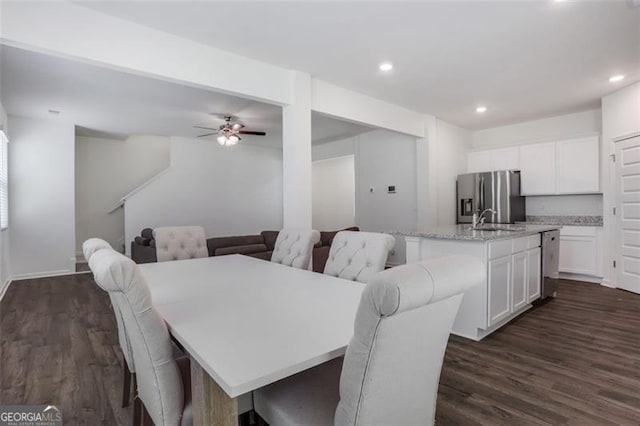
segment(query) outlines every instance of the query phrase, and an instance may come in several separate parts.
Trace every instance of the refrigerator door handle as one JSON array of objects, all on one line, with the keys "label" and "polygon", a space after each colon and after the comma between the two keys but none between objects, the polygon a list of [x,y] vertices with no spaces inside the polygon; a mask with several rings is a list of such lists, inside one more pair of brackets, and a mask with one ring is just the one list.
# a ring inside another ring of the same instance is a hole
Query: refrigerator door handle
[{"label": "refrigerator door handle", "polygon": [[484,210],[485,208],[485,199],[484,182],[484,178],[485,177],[481,176],[479,182],[479,195],[478,210],[479,212]]}]

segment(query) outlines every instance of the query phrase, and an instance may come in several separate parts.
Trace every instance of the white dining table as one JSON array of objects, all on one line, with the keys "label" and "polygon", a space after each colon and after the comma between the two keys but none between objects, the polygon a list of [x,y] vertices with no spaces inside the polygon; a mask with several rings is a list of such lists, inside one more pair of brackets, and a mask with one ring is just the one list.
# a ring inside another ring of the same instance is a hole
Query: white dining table
[{"label": "white dining table", "polygon": [[144,264],[140,268],[150,288],[153,304],[164,319],[172,335],[184,348],[191,359],[191,371],[194,424],[237,424],[237,397],[343,355],[353,333],[353,326],[364,284],[282,265],[241,255],[229,255],[196,259]]}]

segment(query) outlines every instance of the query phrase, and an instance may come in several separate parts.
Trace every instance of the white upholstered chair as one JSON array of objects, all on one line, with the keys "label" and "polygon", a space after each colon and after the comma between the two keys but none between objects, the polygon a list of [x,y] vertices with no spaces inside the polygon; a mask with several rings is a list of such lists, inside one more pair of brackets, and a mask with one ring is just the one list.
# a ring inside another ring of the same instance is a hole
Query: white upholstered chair
[{"label": "white upholstered chair", "polygon": [[160,227],[153,230],[156,246],[157,262],[208,257],[208,252],[204,228],[197,226],[179,226],[177,227]]},{"label": "white upholstered chair", "polygon": [[476,258],[465,256],[450,256],[396,267],[376,274],[364,290],[355,320],[354,333],[344,359],[339,358],[254,392],[255,411],[272,426],[309,424],[320,425],[416,425],[434,424],[439,377],[449,336],[464,292],[484,279],[484,265]]},{"label": "white upholstered chair", "polygon": [[342,231],[337,233],[332,243],[324,270],[325,274],[360,282],[367,283],[372,276],[384,269],[389,252],[394,248],[395,238],[389,234],[365,232]]},{"label": "white upholstered chair", "polygon": [[312,257],[313,246],[320,241],[320,234],[317,230],[285,228],[280,231],[276,240],[273,253],[270,261],[297,268],[302,269],[309,269]]},{"label": "white upholstered chair", "polygon": [[130,259],[112,250],[99,250],[90,257],[89,264],[97,284],[115,298],[120,308],[131,346],[136,372],[139,397],[155,425],[191,425],[190,383],[182,383],[189,380],[189,372],[188,363],[181,360],[182,370],[174,358],[169,334],[164,321],[152,305],[150,293],[145,280],[136,264]]},{"label": "white upholstered chair", "polygon": [[[122,402],[122,407],[126,407],[129,405],[131,392],[131,384],[133,383],[135,388],[135,367],[133,363],[133,358],[129,342],[124,325],[120,308],[116,300],[109,294],[117,325],[119,343],[123,356],[123,379]],[[112,246],[105,240],[97,238],[90,238],[84,242],[82,246],[85,259],[88,263],[94,253],[102,249],[112,250]]]}]

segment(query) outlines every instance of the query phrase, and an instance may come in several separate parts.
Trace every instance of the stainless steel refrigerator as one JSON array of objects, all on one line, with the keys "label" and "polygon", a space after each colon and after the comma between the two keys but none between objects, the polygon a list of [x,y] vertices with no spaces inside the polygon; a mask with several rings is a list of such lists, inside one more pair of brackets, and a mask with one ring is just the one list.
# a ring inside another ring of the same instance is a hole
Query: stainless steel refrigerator
[{"label": "stainless steel refrigerator", "polygon": [[496,214],[486,213],[486,223],[512,223],[525,220],[525,197],[520,195],[520,171],[512,170],[499,171],[465,174],[457,177],[457,223],[472,223],[473,212],[481,212],[487,209],[494,209]]}]

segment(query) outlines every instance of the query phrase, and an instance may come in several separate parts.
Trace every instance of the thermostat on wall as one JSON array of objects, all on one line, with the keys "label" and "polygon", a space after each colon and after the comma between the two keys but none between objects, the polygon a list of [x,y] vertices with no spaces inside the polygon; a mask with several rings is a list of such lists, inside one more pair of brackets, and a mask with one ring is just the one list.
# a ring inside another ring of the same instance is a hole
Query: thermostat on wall
[{"label": "thermostat on wall", "polygon": [[391,186],[388,186],[388,193],[391,194],[392,194],[396,193],[396,189],[395,185]]}]

